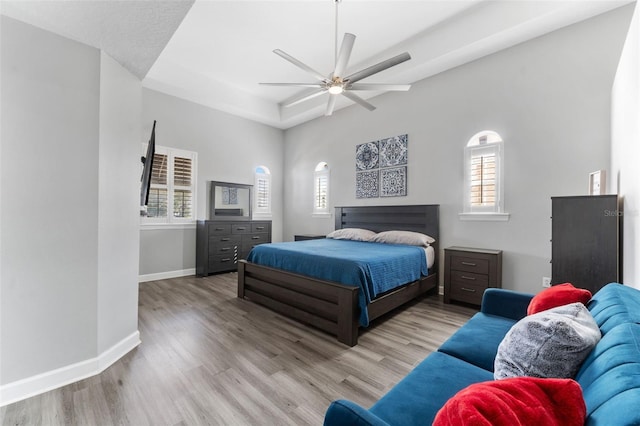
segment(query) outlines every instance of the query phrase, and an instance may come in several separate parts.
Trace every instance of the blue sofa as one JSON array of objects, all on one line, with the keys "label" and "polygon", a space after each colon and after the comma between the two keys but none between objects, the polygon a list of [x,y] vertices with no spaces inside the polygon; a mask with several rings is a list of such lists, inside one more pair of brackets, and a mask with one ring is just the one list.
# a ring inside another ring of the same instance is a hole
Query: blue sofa
[{"label": "blue sofa", "polygon": [[[474,383],[493,380],[493,365],[498,346],[507,332],[517,321],[525,316],[532,295],[501,289],[488,289],[484,295],[480,312],[475,315],[435,352],[431,354],[368,410],[348,400],[333,401],[325,414],[325,426],[342,425],[426,425],[432,423],[439,409],[457,392]],[[617,283],[610,283],[594,294],[587,306],[600,328],[603,337],[583,363],[575,379],[582,388],[587,410],[586,425],[640,425],[640,291]]]}]

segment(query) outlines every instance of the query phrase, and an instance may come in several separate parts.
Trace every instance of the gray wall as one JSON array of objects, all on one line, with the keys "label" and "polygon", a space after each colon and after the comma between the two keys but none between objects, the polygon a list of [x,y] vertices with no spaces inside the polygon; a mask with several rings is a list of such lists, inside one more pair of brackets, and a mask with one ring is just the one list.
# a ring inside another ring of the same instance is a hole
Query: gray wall
[{"label": "gray wall", "polygon": [[[153,120],[157,120],[156,141],[159,145],[198,152],[197,189],[197,219],[208,219],[209,189],[207,182],[214,180],[254,185],[254,169],[259,165],[267,166],[272,174],[273,202],[273,241],[282,240],[283,176],[283,132],[278,129],[225,113],[191,102],[148,89],[143,89],[142,107],[143,125],[142,140],[148,139]],[[140,232],[140,275],[159,274],[167,272],[195,269],[195,226],[162,227],[157,226],[150,229],[142,228]]]},{"label": "gray wall", "polygon": [[[318,161],[327,161],[331,169],[331,205],[440,203],[441,248],[453,245],[504,249],[503,285],[507,288],[532,292],[540,291],[542,276],[550,276],[550,196],[586,194],[589,172],[609,167],[610,94],[614,74],[632,9],[626,7],[533,40],[419,82],[407,93],[387,94],[371,100],[379,108],[371,113],[358,106],[347,107],[328,118],[321,118],[288,130],[285,134],[285,193],[284,240],[292,240],[294,233],[313,232],[327,233],[333,229],[333,219],[312,218],[312,173]],[[509,222],[464,222],[459,220],[463,196],[463,149],[470,137],[482,130],[496,130],[505,140],[505,208],[511,215]],[[408,197],[356,200],[354,155],[357,144],[405,133],[409,134]]]},{"label": "gray wall", "polygon": [[612,160],[608,186],[613,193],[619,193],[624,199],[623,234],[623,283],[640,289],[640,268],[637,264],[640,253],[640,170],[637,163],[640,158],[640,8],[636,6],[632,24],[627,37],[616,75],[612,96]]},{"label": "gray wall", "polygon": [[141,104],[141,82],[105,53],[101,53],[100,88],[99,181],[98,256],[98,354],[103,352],[137,330],[139,227],[139,193],[140,169],[139,165]]},{"label": "gray wall", "polygon": [[[137,312],[138,216],[137,212],[140,98],[141,84],[109,58],[93,48],[2,16],[1,21],[1,101],[2,107],[0,205],[1,222],[0,275],[0,401],[37,391],[92,373],[104,359],[114,360],[132,347],[113,349],[128,337],[134,345],[137,340]],[[11,388],[9,398],[4,391]]]}]

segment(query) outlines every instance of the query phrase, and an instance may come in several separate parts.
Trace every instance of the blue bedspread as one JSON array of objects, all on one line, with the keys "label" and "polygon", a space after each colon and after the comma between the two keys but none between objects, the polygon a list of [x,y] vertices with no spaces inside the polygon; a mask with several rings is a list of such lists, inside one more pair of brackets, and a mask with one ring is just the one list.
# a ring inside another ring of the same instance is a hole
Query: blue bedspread
[{"label": "blue bedspread", "polygon": [[416,280],[428,274],[425,252],[423,248],[414,246],[329,239],[319,239],[304,241],[264,244],[256,246],[250,253],[247,260],[254,263],[321,279],[359,287],[360,324],[365,327],[369,324],[367,304],[378,295],[399,286]]}]

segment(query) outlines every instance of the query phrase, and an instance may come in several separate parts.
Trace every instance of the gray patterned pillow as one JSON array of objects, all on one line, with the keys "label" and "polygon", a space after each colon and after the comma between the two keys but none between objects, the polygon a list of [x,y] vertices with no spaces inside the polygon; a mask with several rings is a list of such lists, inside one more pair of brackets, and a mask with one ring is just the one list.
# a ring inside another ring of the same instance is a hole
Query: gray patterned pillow
[{"label": "gray patterned pillow", "polygon": [[494,364],[494,379],[525,376],[547,378],[573,378],[584,360],[601,338],[600,330],[587,308],[581,303],[573,303],[544,311],[525,317],[513,326],[499,345]]}]

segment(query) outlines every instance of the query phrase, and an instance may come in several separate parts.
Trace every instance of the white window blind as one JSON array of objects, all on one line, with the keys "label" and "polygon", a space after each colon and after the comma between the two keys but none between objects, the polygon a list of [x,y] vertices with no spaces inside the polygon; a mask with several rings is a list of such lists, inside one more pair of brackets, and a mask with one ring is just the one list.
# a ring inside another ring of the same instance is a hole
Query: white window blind
[{"label": "white window blind", "polygon": [[470,172],[471,176],[470,191],[470,200],[471,206],[495,206],[496,200],[496,157],[494,152],[489,154],[472,156],[470,163]]},{"label": "white window blind", "polygon": [[329,213],[329,168],[326,162],[322,162],[317,165],[314,173],[313,188],[313,214],[325,214]]},{"label": "white window blind", "polygon": [[271,215],[271,175],[269,169],[265,166],[258,166],[255,171],[255,180],[254,187],[255,205],[254,214]]},{"label": "white window blind", "polygon": [[501,138],[497,133],[490,131],[484,131],[475,135],[470,139],[465,148],[465,166],[464,217],[468,218],[475,214],[486,217],[490,215],[508,218],[508,214],[503,212],[503,160],[503,148],[504,144]]},{"label": "white window blind", "polygon": [[191,221],[195,218],[195,172],[197,153],[193,152],[164,147],[156,146],[156,152],[154,156],[154,161],[151,173],[151,182],[146,216],[143,220],[144,223],[169,223]]}]

